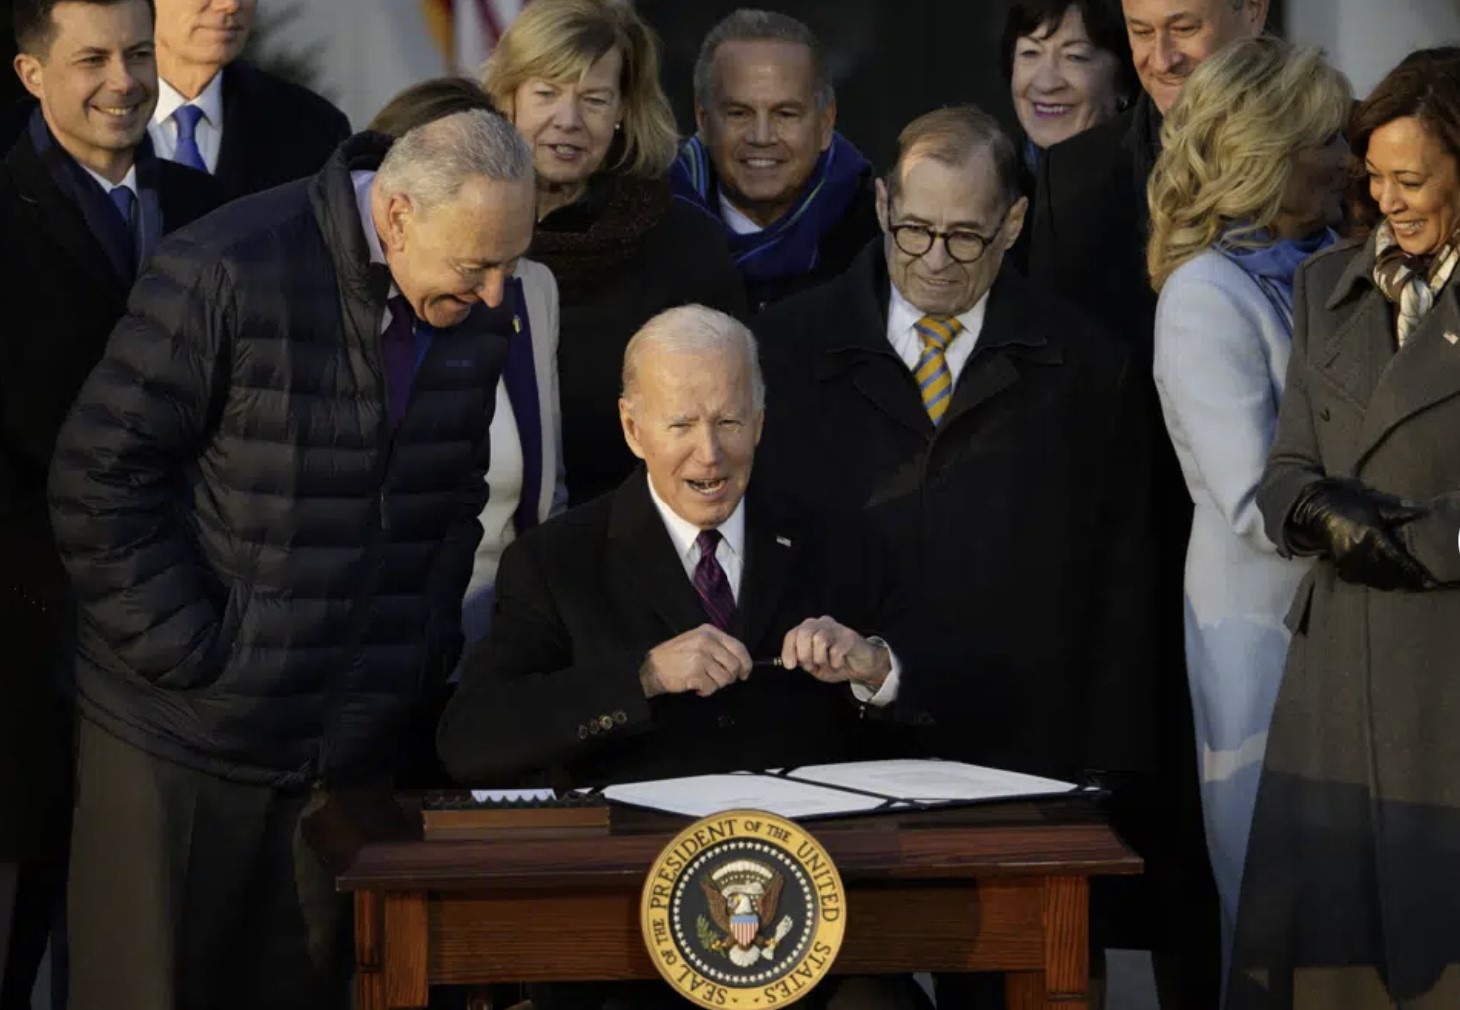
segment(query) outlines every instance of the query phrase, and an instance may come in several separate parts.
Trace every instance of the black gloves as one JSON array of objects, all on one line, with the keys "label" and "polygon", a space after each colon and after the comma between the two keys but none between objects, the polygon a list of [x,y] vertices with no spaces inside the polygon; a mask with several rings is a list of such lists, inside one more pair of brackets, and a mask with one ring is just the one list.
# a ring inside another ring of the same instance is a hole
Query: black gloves
[{"label": "black gloves", "polygon": [[1424,513],[1422,508],[1395,496],[1378,492],[1351,478],[1323,478],[1305,487],[1286,520],[1290,544],[1301,553],[1315,553],[1331,558],[1341,579],[1381,590],[1421,590],[1434,584],[1423,567],[1410,556],[1394,531]]}]

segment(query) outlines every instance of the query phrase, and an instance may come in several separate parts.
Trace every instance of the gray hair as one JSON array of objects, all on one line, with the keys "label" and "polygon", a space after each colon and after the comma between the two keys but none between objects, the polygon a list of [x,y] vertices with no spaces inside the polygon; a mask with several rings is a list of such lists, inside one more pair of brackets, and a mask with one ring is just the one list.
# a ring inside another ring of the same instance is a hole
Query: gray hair
[{"label": "gray hair", "polygon": [[748,363],[753,404],[756,410],[764,408],[765,388],[756,340],[750,329],[732,316],[700,304],[688,304],[666,310],[653,317],[636,332],[625,349],[622,378],[622,396],[632,404],[636,396],[639,361],[644,354],[652,350],[685,353],[721,352],[744,355]]},{"label": "gray hair", "polygon": [[782,13],[757,9],[741,8],[731,13],[712,28],[703,41],[695,66],[693,78],[695,99],[702,107],[709,108],[713,99],[714,84],[713,65],[716,52],[721,45],[731,42],[777,41],[805,46],[810,52],[813,70],[813,90],[818,109],[823,111],[835,101],[835,95],[829,67],[820,40],[803,22]]},{"label": "gray hair", "polygon": [[391,146],[377,172],[377,183],[386,194],[403,194],[424,210],[454,199],[469,178],[480,175],[495,181],[514,182],[533,178],[532,152],[517,130],[499,113],[478,109],[458,112],[415,127],[404,134]]},{"label": "gray hair", "polygon": [[991,158],[1000,192],[1000,201],[1005,207],[1012,206],[1022,194],[1019,156],[1010,137],[996,119],[972,104],[936,109],[915,119],[899,133],[897,160],[885,180],[890,197],[894,198],[899,194],[905,164],[912,156],[927,157],[954,167],[962,166],[978,154],[985,153]]}]

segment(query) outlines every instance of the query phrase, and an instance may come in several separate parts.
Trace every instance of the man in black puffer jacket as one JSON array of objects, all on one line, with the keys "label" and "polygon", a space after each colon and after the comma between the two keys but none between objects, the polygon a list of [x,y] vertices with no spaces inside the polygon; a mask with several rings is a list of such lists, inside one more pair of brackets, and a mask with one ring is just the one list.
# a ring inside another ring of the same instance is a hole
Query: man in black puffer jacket
[{"label": "man in black puffer jacket", "polygon": [[459,614],[486,497],[487,433],[507,344],[502,287],[530,240],[534,200],[531,152],[506,121],[479,110],[445,118],[391,141],[369,133],[348,140],[318,176],[243,199],[177,233],[158,250],[60,434],[50,482],[53,527],[78,603],[75,685],[82,714],[71,894],[73,1005],[148,1010],[199,1007],[339,1007],[348,921],[329,875],[300,840],[300,824],[334,789],[388,780],[403,720],[423,680],[453,667],[459,647]]}]

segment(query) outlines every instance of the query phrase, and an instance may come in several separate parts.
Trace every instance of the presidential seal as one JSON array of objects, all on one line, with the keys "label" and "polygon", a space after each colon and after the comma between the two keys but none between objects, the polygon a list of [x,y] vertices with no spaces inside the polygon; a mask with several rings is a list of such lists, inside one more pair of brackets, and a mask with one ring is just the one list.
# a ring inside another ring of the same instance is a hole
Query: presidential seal
[{"label": "presidential seal", "polygon": [[828,974],[842,943],[846,912],[845,891],[835,866],[817,840],[795,823],[762,811],[736,810],[710,816],[686,828],[663,849],[648,873],[641,899],[641,924],[648,952],[660,974],[690,1002],[714,1007],[757,1008],[788,1006],[803,997]]}]

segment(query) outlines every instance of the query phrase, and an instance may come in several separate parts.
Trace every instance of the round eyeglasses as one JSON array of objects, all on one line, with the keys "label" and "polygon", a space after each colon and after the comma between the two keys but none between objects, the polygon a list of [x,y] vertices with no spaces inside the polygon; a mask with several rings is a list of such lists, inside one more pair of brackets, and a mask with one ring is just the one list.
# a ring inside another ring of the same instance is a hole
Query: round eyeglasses
[{"label": "round eyeglasses", "polygon": [[948,255],[952,260],[964,264],[971,263],[980,259],[1003,226],[1009,212],[1006,208],[991,236],[984,236],[967,228],[948,232],[941,232],[923,225],[906,224],[890,226],[895,245],[906,255],[917,258],[924,256],[932,249],[934,242],[941,239]]}]

